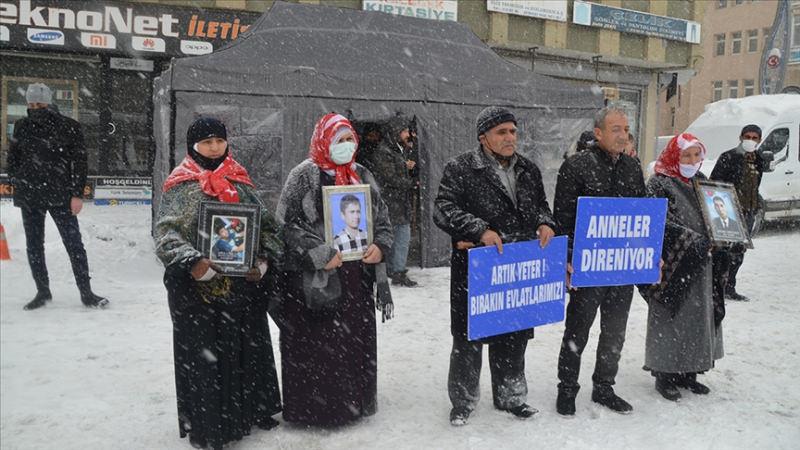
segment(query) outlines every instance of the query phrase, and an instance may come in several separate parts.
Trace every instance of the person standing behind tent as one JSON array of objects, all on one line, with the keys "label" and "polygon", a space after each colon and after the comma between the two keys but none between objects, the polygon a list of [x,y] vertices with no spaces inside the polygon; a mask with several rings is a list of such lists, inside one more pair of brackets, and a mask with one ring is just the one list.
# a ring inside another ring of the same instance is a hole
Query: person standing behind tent
[{"label": "person standing behind tent", "polygon": [[[558,362],[558,375],[560,382],[558,386],[557,411],[563,415],[575,415],[575,398],[580,387],[578,383],[582,353],[587,343],[590,330],[599,309],[601,324],[593,382],[592,400],[616,412],[627,413],[632,411],[632,406],[614,393],[613,387],[624,342],[628,316],[633,294],[633,285],[575,289],[570,292],[570,299],[566,310],[565,329]],[[624,147],[628,140],[629,128],[625,111],[614,107],[605,107],[595,115],[594,127],[595,141],[588,149],[568,158],[559,170],[554,201],[554,215],[560,227],[559,233],[569,236],[569,261],[571,257],[578,198],[582,196],[607,197],[645,197],[646,193],[642,171],[638,161],[624,153]]]},{"label": "person standing behind tent", "polygon": [[52,100],[52,92],[45,84],[35,83],[28,86],[25,94],[28,105],[27,116],[15,122],[8,155],[8,171],[14,191],[14,204],[21,209],[28,260],[37,291],[35,297],[24,306],[25,310],[37,309],[52,301],[44,249],[45,218],[48,212],[56,225],[68,254],[82,302],[86,307],[105,308],[109,303],[108,299],[92,293],[87,256],[82,240],[77,217],[83,206],[83,195],[87,174],[87,158],[81,126],[76,120],[60,115]]},{"label": "person standing behind tent", "polygon": [[[362,166],[354,162],[357,145],[356,133],[348,120],[339,114],[330,113],[322,117],[316,125],[311,140],[309,158],[292,169],[283,188],[276,213],[284,223],[286,256],[285,298],[274,315],[281,331],[280,337],[284,407],[283,416],[286,421],[310,426],[339,426],[377,412],[377,356],[374,289],[377,283],[377,304],[385,319],[391,318],[393,309],[383,259],[392,247],[392,231],[387,209],[372,174]],[[341,253],[325,240],[322,186],[343,185],[370,184],[373,239],[361,260],[343,262]]]},{"label": "person standing behind tent", "polygon": [[[217,449],[250,433],[252,425],[268,430],[279,424],[271,416],[281,411],[280,396],[267,316],[268,302],[277,295],[277,275],[281,252],[278,223],[261,202],[245,169],[232,158],[227,142],[227,131],[222,123],[212,118],[199,118],[189,128],[187,134],[187,155],[165,181],[155,225],[154,239],[157,255],[165,267],[164,279],[173,327],[173,347],[180,437],[189,436],[194,447]],[[261,225],[256,267],[252,267],[245,278],[221,276],[221,269],[201,254],[195,246],[198,231],[198,209],[204,200],[261,205]]]},{"label": "person standing behind tent", "polygon": [[469,341],[467,334],[468,310],[468,248],[478,245],[496,246],[501,254],[503,243],[541,239],[541,246],[546,246],[554,235],[555,225],[545,195],[540,171],[535,164],[517,152],[516,118],[511,111],[501,107],[489,107],[478,113],[476,124],[479,147],[450,160],[445,167],[435,202],[434,221],[452,239],[450,299],[452,346],[448,379],[448,391],[453,407],[450,413],[451,426],[461,426],[466,424],[480,397],[479,385],[483,344],[488,344],[494,406],[523,420],[531,417],[538,411],[526,403],[527,385],[525,374],[525,353],[529,339],[533,337],[533,328],[496,336],[480,341]]},{"label": "person standing behind tent", "polygon": [[725,313],[715,308],[712,292],[712,266],[710,252],[711,244],[693,180],[706,178],[699,170],[706,155],[705,146],[693,134],[685,133],[673,137],[655,163],[655,175],[648,180],[647,186],[650,196],[669,200],[662,256],[664,262],[663,277],[660,284],[642,289],[642,293],[649,306],[645,355],[645,366],[656,377],[655,388],[667,400],[676,401],[682,396],[676,387],[684,387],[697,394],[709,394],[709,388],[697,381],[697,375],[714,367],[714,361],[723,356],[721,321]]},{"label": "person standing behind tent", "polygon": [[381,190],[382,197],[388,207],[389,215],[393,228],[393,245],[387,259],[387,268],[393,285],[398,285],[406,287],[415,287],[418,283],[408,277],[406,265],[411,236],[411,229],[410,225],[412,204],[412,197],[415,181],[412,179],[410,169],[414,167],[414,161],[407,161],[404,155],[406,141],[411,139],[407,120],[401,117],[396,117],[389,121],[385,140],[377,149],[366,155],[363,163],[373,174]]},{"label": "person standing behind tent", "polygon": [[[710,176],[711,180],[732,183],[735,187],[744,218],[744,225],[748,233],[752,232],[756,214],[759,208],[759,189],[763,173],[769,170],[771,158],[767,159],[762,153],[756,150],[762,139],[762,129],[756,125],[750,124],[742,129],[739,137],[740,143],[737,147],[721,154]],[[717,281],[724,284],[724,298],[736,301],[749,301],[749,298],[737,292],[736,287],[736,279],[743,260],[746,249],[741,244],[729,249],[721,249],[715,252],[715,265],[717,265]]]}]

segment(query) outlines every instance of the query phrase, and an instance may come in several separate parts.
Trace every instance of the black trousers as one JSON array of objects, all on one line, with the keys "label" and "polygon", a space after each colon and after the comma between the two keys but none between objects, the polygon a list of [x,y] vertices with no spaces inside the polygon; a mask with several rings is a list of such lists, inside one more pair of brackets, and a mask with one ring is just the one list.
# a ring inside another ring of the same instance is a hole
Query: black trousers
[{"label": "black trousers", "polygon": [[[727,274],[727,281],[725,289],[725,292],[735,292],[736,284],[736,278],[739,270],[743,263],[743,261],[746,250],[743,246],[738,246],[729,251]],[[744,223],[747,228],[747,233],[752,233],[755,219],[755,213],[751,211],[743,211]]]},{"label": "black trousers", "polygon": [[[527,337],[519,338],[512,335],[506,338],[488,344],[493,398],[494,406],[499,409],[509,409],[525,403],[528,390],[524,371],[525,367],[524,357],[528,341]],[[467,341],[464,336],[454,336],[450,362],[448,381],[448,392],[453,406],[474,410],[480,398],[479,380],[481,371],[483,343]]]},{"label": "black trousers", "polygon": [[73,215],[68,206],[43,209],[22,208],[22,216],[26,239],[27,256],[33,277],[38,291],[49,291],[49,278],[45,260],[44,244],[45,228],[45,216],[48,211],[56,225],[68,254],[77,285],[82,295],[91,292],[88,262],[81,236],[77,217]]},{"label": "black trousers", "polygon": [[611,287],[583,288],[570,292],[570,299],[566,310],[565,329],[558,364],[559,390],[575,395],[580,387],[578,382],[582,354],[588,340],[590,330],[599,308],[601,326],[594,373],[592,379],[595,386],[610,386],[614,384],[622,349],[624,344],[628,317],[633,294],[633,286],[615,286]]}]

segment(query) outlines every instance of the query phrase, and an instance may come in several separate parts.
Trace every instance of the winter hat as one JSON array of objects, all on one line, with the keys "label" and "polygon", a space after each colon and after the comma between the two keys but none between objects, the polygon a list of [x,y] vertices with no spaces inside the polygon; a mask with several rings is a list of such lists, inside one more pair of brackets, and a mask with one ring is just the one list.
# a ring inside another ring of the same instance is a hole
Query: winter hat
[{"label": "winter hat", "polygon": [[218,158],[214,159],[207,158],[198,153],[195,149],[195,144],[207,138],[216,137],[227,140],[227,133],[225,125],[217,119],[210,117],[201,117],[194,122],[189,128],[187,132],[187,152],[202,168],[209,170],[215,170],[228,154],[228,148],[224,155]]},{"label": "winter hat", "polygon": [[479,113],[476,119],[477,136],[480,137],[480,136],[496,126],[508,122],[513,122],[516,126],[517,122],[515,116],[507,108],[492,106],[484,109]]},{"label": "winter hat", "polygon": [[48,86],[42,83],[34,83],[28,85],[25,95],[27,103],[35,103],[50,104],[52,101],[52,92]]},{"label": "winter hat", "polygon": [[758,134],[759,138],[759,140],[762,136],[762,131],[760,127],[754,124],[747,124],[742,130],[740,134],[740,137],[749,132],[754,132]]}]

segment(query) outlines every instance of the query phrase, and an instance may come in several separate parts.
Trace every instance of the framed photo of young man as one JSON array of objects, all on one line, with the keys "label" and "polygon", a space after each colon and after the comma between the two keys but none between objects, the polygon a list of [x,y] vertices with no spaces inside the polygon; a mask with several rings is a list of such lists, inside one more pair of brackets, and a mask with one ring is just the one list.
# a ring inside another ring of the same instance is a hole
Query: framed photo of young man
[{"label": "framed photo of young man", "polygon": [[348,185],[346,186],[323,186],[323,200],[325,235],[326,242],[341,252],[343,261],[360,260],[373,240],[373,230],[370,185]]},{"label": "framed photo of young man", "polygon": [[205,257],[209,259],[223,269],[223,275],[230,276],[244,276],[249,269],[253,267],[255,255],[259,244],[260,216],[260,205],[214,202],[203,202],[200,204],[197,237],[197,247]]},{"label": "framed photo of young man", "polygon": [[753,246],[735,189],[732,184],[713,181],[696,181],[697,187],[696,192],[699,198],[706,225],[713,242],[717,244],[743,244],[748,248],[753,248]]}]

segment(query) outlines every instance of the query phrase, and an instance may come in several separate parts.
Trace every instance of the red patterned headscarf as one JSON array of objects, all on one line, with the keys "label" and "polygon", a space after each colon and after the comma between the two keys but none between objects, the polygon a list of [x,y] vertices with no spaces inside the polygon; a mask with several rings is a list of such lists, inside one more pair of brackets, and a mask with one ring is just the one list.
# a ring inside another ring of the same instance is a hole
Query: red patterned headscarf
[{"label": "red patterned headscarf", "polygon": [[180,165],[173,170],[163,185],[163,191],[165,192],[180,183],[194,180],[198,181],[203,192],[224,202],[235,203],[239,202],[238,192],[231,182],[238,182],[254,186],[245,168],[235,161],[229,154],[214,171],[204,169],[188,155],[184,158]]},{"label": "red patterned headscarf", "polygon": [[696,146],[701,149],[701,157],[704,161],[707,153],[705,146],[697,137],[689,133],[682,133],[673,137],[659,156],[656,162],[654,172],[667,176],[680,179],[685,182],[690,181],[681,175],[680,170],[680,160],[681,152],[691,147]]},{"label": "red patterned headscarf", "polygon": [[330,173],[335,173],[335,185],[359,184],[361,180],[355,170],[355,152],[352,160],[346,164],[336,165],[330,158],[330,146],[337,143],[345,131],[349,131],[354,135],[356,148],[358,147],[358,135],[348,119],[341,115],[334,113],[328,113],[317,122],[311,139],[309,157],[320,169]]}]

